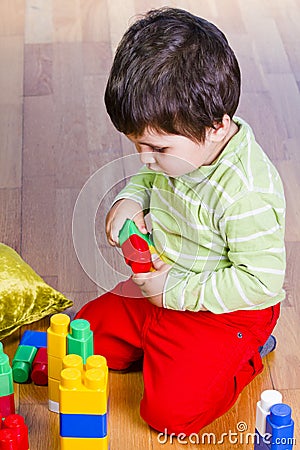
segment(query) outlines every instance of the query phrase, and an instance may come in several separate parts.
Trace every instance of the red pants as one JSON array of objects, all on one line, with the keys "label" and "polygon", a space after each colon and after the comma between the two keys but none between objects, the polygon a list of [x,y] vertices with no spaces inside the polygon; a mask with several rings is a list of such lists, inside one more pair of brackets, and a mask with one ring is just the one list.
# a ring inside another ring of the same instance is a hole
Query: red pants
[{"label": "red pants", "polygon": [[235,402],[242,389],[263,369],[258,347],[264,344],[271,333],[279,317],[280,305],[257,311],[240,311],[218,315],[208,312],[175,311],[153,306],[146,298],[136,298],[137,287],[129,280],[118,285],[113,292],[109,292],[85,305],[75,317],[88,320],[94,333],[95,352],[106,357],[110,368],[119,370],[128,368],[131,364],[143,358],[144,393],[140,409],[142,418],[151,426],[158,431],[177,434],[182,433],[186,434],[197,433],[205,426],[226,412]]}]

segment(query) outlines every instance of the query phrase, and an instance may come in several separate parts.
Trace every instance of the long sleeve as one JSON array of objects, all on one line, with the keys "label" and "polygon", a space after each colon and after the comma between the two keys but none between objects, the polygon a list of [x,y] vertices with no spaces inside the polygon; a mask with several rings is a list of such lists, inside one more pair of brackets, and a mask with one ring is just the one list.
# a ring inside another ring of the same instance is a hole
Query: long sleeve
[{"label": "long sleeve", "polygon": [[243,195],[229,207],[219,221],[219,229],[226,246],[227,257],[224,266],[217,269],[196,274],[176,268],[171,269],[165,286],[164,299],[164,306],[168,308],[197,311],[205,308],[215,313],[222,313],[242,309],[260,309],[277,303],[284,298],[283,283],[285,270],[284,226],[285,216],[285,206],[284,197],[278,193],[268,193],[250,192],[246,195]]},{"label": "long sleeve", "polygon": [[127,198],[137,202],[145,212],[145,215],[149,211],[150,203],[151,190],[153,185],[154,180],[157,175],[156,173],[150,170],[145,166],[143,166],[136,175],[131,177],[128,183],[116,197],[114,203],[119,200]]}]

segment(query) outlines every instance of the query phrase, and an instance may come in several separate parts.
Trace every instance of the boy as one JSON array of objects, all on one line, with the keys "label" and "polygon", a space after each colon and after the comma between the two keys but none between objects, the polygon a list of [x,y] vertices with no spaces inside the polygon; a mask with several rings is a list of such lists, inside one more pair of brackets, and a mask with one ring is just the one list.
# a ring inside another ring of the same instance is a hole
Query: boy
[{"label": "boy", "polygon": [[105,99],[107,110],[115,127],[133,142],[144,165],[117,197],[107,216],[106,229],[108,240],[112,245],[118,245],[118,234],[126,218],[132,218],[142,232],[147,233],[144,217],[150,211],[152,222],[154,243],[160,257],[153,261],[156,272],[136,274],[110,292],[84,306],[77,316],[89,320],[94,333],[96,351],[106,356],[110,367],[120,370],[143,358],[144,395],[141,404],[141,415],[148,424],[157,430],[169,433],[195,433],[228,410],[234,403],[242,390],[263,368],[259,350],[273,330],[279,315],[279,305],[285,296],[282,288],[285,270],[284,229],[285,200],[281,181],[274,167],[256,142],[251,129],[244,121],[234,116],[240,96],[240,72],[236,58],[223,33],[212,24],[183,10],[165,8],[152,11],[129,28],[118,47],[107,85]]}]

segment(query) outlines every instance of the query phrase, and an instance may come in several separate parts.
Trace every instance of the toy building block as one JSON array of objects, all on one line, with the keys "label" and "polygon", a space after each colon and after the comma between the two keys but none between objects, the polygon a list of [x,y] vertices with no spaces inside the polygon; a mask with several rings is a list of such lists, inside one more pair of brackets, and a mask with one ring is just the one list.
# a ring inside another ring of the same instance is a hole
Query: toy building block
[{"label": "toy building block", "polygon": [[[107,423],[107,365],[104,369],[98,368],[94,368],[83,371],[76,368],[66,368],[61,372],[60,395],[60,440],[61,450],[72,450],[79,449],[92,450],[97,449],[108,450]],[[100,364],[99,357],[96,363],[97,359],[91,360],[91,364]],[[67,356],[63,361],[67,363]],[[104,360],[101,360],[102,365]]]},{"label": "toy building block", "polygon": [[266,431],[266,421],[267,417],[270,413],[270,408],[275,404],[282,403],[282,395],[279,391],[273,390],[266,390],[261,393],[261,399],[257,402],[256,415],[256,428],[255,432],[256,440],[254,447],[254,450],[265,450],[269,449],[267,437],[265,439]]},{"label": "toy building block", "polygon": [[[3,447],[12,450],[28,450],[29,448],[28,433],[28,429],[24,421],[23,417],[17,414],[14,414],[7,417],[6,418],[3,423],[3,428],[0,432],[2,435],[2,439],[6,440],[6,444]],[[0,447],[2,450],[2,442],[0,437]]]},{"label": "toy building block", "polygon": [[275,404],[282,403],[282,394],[275,390],[266,390],[262,392],[260,401],[257,402],[256,417],[256,440],[254,450],[266,450],[269,448],[267,438],[265,438],[266,432],[266,419],[270,412],[270,408]]},{"label": "toy building block", "polygon": [[127,219],[119,233],[119,241],[123,254],[126,264],[129,265],[134,273],[139,273],[148,272],[154,269],[152,263],[151,253],[155,253],[154,245],[149,235],[150,234],[142,234],[134,222],[134,221]]},{"label": "toy building block", "polygon": [[90,369],[82,373],[79,369],[68,368],[63,370],[61,374],[60,391],[60,412],[64,414],[78,414],[101,415],[106,415],[107,411],[107,373],[100,369]]},{"label": "toy building block", "polygon": [[47,348],[43,347],[40,347],[37,351],[36,355],[33,362],[32,367],[31,378],[35,385],[46,386],[48,383],[48,367]]},{"label": "toy building block", "polygon": [[266,422],[266,429],[267,435],[271,436],[269,450],[292,450],[294,442],[294,422],[291,417],[291,408],[285,404],[281,403],[273,405],[270,409],[270,413],[267,417]]},{"label": "toy building block", "polygon": [[30,378],[30,374],[32,369],[32,364],[37,352],[37,348],[32,346],[26,345],[19,345],[16,352],[12,362],[12,366],[13,378],[15,382],[19,383],[23,383],[27,382]]},{"label": "toy building block", "polygon": [[50,326],[47,331],[47,343],[48,355],[54,356],[62,359],[67,353],[67,349],[66,338],[68,334],[69,330],[70,318],[65,314],[60,313],[52,316],[50,320]]},{"label": "toy building block", "polygon": [[13,381],[12,370],[9,363],[9,356],[2,352],[0,355],[0,413],[3,418],[11,414],[15,414],[14,393],[14,388]]},{"label": "toy building block", "polygon": [[20,345],[28,345],[38,348],[36,349],[42,348],[46,348],[47,346],[47,334],[46,332],[30,330],[26,330],[23,334],[21,339],[20,341]]},{"label": "toy building block", "polygon": [[90,325],[88,321],[84,319],[76,319],[71,322],[70,327],[70,332],[67,337],[67,354],[76,354],[82,357],[84,365],[86,363],[86,359],[94,353],[93,333],[90,328]]},{"label": "toy building block", "polygon": [[70,318],[65,314],[58,313],[52,316],[50,320],[50,326],[47,331],[47,342],[48,364],[48,385],[49,407],[50,411],[58,413],[59,411],[59,389],[60,373],[62,369],[62,362],[63,358],[67,353],[67,340],[66,340],[69,330]]}]

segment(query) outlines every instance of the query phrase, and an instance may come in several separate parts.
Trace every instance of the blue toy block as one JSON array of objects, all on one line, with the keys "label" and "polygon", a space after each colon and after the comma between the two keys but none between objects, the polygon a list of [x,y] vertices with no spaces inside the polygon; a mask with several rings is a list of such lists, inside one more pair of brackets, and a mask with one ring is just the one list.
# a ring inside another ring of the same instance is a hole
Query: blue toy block
[{"label": "blue toy block", "polygon": [[270,408],[270,414],[266,420],[266,433],[271,435],[270,444],[267,450],[292,450],[294,442],[294,422],[291,417],[291,408],[287,405],[282,403],[274,405]]},{"label": "blue toy block", "polygon": [[30,330],[26,330],[23,335],[20,341],[20,345],[27,345],[35,347],[38,349],[41,348],[47,348],[47,332],[35,331]]},{"label": "blue toy block", "polygon": [[107,414],[100,415],[86,414],[70,414],[60,413],[60,437],[87,438],[103,438],[107,436]]}]

